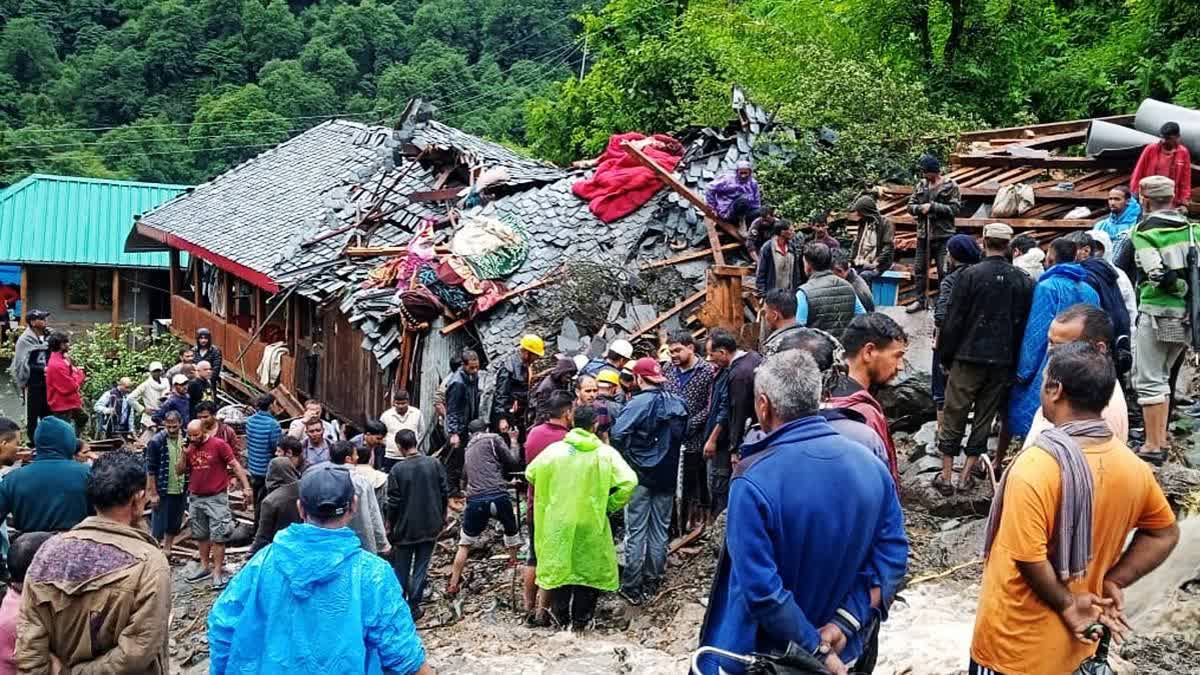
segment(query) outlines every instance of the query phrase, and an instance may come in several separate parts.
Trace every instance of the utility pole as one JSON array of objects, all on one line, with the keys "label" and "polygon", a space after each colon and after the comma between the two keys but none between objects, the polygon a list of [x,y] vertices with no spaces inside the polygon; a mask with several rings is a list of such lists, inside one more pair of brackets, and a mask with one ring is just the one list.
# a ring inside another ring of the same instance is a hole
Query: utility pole
[{"label": "utility pole", "polygon": [[581,82],[583,78],[585,71],[586,63],[588,52],[588,41],[586,33],[585,36],[585,42],[581,64],[579,78]]}]

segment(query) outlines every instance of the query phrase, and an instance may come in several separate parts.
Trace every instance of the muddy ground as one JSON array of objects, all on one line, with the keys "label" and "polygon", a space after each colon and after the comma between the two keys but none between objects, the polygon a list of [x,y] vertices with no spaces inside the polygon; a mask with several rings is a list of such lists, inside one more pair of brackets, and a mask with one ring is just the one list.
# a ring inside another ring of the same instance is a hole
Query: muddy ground
[{"label": "muddy ground", "polygon": [[[432,664],[442,673],[473,675],[678,674],[687,672],[688,653],[694,649],[723,533],[720,521],[701,538],[680,548],[669,557],[667,579],[660,594],[644,607],[633,608],[612,593],[601,597],[594,629],[581,634],[524,626],[519,576],[500,552],[498,532],[491,556],[479,551],[467,567],[466,591],[453,599],[445,594],[453,552],[453,537],[441,540],[431,567],[424,618],[417,625]],[[965,672],[982,567],[978,560],[983,522],[974,517],[940,518],[920,508],[907,508],[906,515],[911,544],[908,587],[900,593],[881,635],[881,660],[875,672],[881,675],[958,675]],[[1133,608],[1137,635],[1112,660],[1120,673],[1154,675],[1200,671],[1200,581],[1189,581],[1200,573],[1200,518],[1184,521],[1184,537],[1177,552],[1163,569],[1131,589],[1128,601]],[[207,585],[192,586],[177,578],[185,560],[177,560],[171,650],[177,673],[203,673],[208,671],[205,616],[215,597]],[[242,562],[235,555],[230,564],[236,568]]]}]

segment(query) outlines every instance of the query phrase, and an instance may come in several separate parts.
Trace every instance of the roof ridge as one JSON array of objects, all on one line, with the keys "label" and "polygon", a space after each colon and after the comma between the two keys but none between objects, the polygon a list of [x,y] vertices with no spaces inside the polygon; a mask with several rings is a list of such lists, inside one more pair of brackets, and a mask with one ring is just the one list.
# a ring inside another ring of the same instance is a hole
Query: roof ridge
[{"label": "roof ridge", "polygon": [[0,199],[4,199],[39,181],[70,182],[120,187],[154,189],[178,189],[187,190],[193,186],[185,184],[161,183],[154,182],[61,175],[57,174],[31,173],[18,181],[0,190]]}]

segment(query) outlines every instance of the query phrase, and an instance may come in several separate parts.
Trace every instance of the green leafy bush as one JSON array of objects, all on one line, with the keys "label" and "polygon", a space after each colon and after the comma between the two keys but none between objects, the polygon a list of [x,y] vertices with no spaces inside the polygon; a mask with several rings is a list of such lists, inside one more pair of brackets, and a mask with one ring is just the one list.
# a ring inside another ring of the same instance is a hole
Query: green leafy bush
[{"label": "green leafy bush", "polygon": [[170,334],[155,337],[139,324],[127,323],[119,325],[117,336],[114,337],[111,324],[99,324],[80,337],[75,337],[71,344],[69,354],[73,364],[84,369],[87,376],[82,389],[85,409],[90,411],[93,403],[105,392],[112,388],[121,377],[129,377],[135,385],[147,376],[148,365],[154,361],[160,361],[168,368],[176,362],[182,343]]}]

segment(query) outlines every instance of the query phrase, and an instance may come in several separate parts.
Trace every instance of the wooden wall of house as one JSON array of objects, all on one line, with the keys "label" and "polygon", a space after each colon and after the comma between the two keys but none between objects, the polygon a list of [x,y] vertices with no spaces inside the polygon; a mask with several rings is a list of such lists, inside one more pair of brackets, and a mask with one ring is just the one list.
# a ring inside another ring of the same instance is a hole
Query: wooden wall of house
[{"label": "wooden wall of house", "polygon": [[[309,304],[300,311],[302,321],[310,311],[315,330],[308,340],[302,340],[297,349],[297,387],[306,398],[318,398],[336,415],[351,422],[360,430],[366,418],[379,417],[389,404],[390,384],[387,374],[381,371],[373,355],[362,348],[362,334],[350,325],[346,316],[334,306],[319,311],[305,299],[297,304]],[[315,379],[315,387],[309,388]]]}]

